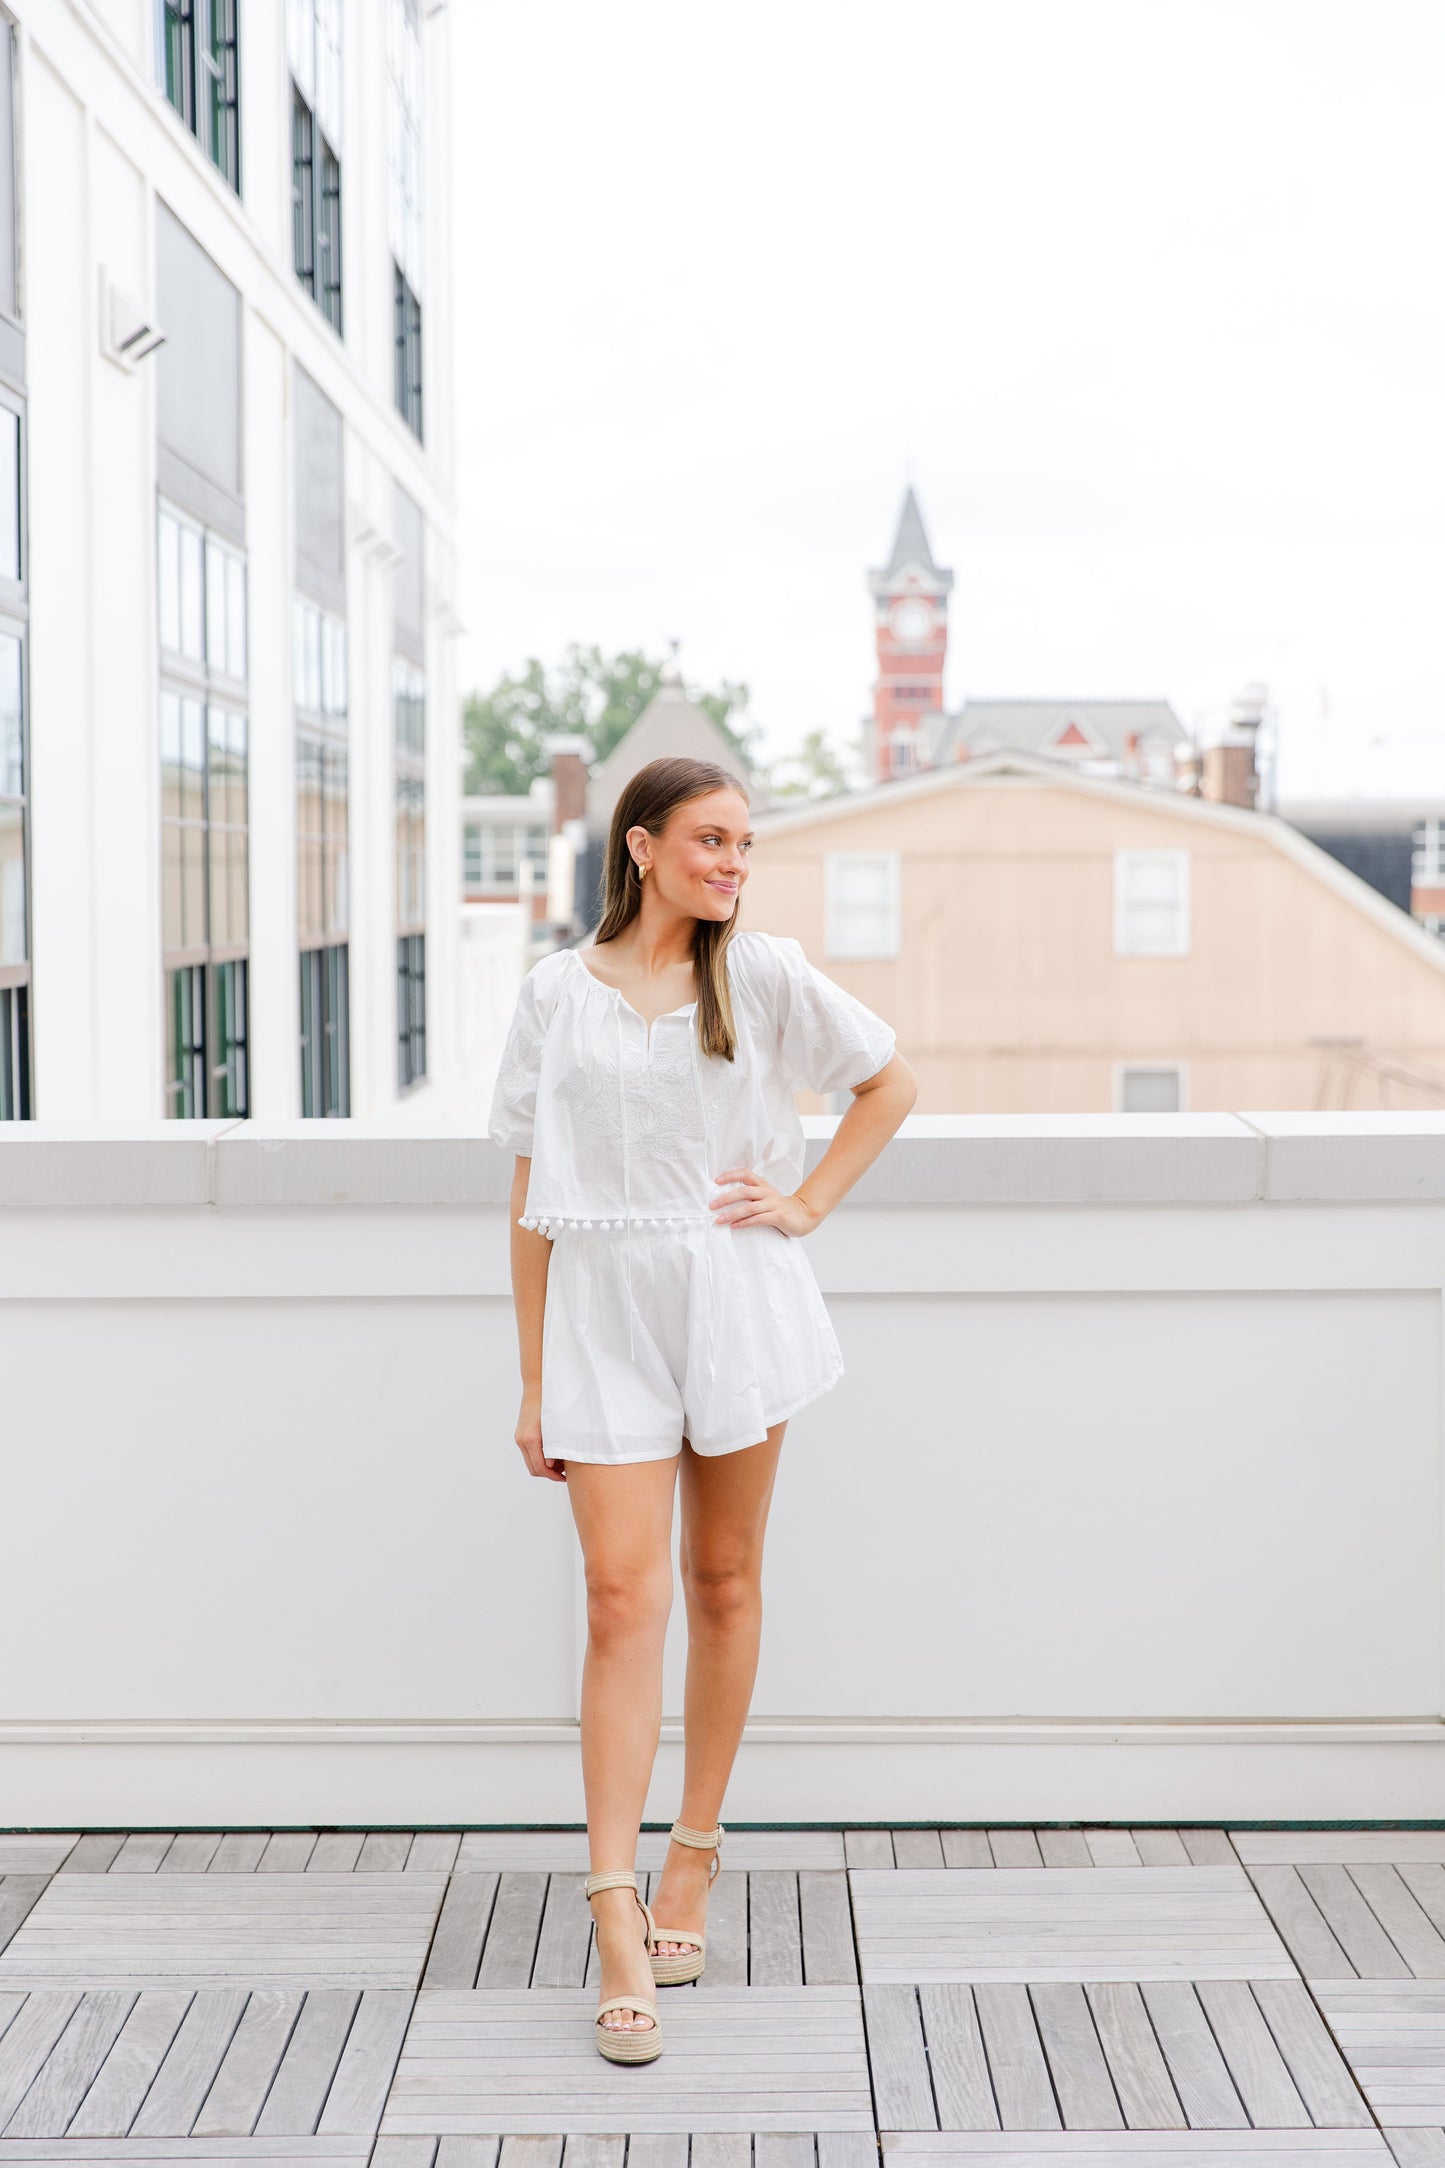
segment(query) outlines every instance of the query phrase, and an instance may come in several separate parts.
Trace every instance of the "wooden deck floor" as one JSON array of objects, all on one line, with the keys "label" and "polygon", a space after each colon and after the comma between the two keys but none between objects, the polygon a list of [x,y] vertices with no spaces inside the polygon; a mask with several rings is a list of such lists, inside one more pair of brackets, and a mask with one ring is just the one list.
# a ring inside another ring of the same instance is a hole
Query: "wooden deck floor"
[{"label": "wooden deck floor", "polygon": [[[728,1832],[727,1864],[712,1889],[705,1981],[659,1994],[667,2046],[653,2065],[613,2067],[591,2045],[597,1979],[581,1832],[0,1835],[0,2167],[205,2162],[212,2168],[880,2168],[947,2168],[1445,2168],[1445,1832],[953,1828]],[[664,1832],[644,1832],[638,1859],[646,1895],[667,1848]]]}]

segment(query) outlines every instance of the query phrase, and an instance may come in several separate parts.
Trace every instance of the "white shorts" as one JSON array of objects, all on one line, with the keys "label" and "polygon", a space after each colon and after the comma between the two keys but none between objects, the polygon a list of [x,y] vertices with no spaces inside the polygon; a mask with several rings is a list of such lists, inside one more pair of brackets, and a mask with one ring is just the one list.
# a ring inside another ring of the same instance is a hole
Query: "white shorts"
[{"label": "white shorts", "polygon": [[685,1437],[699,1455],[716,1456],[763,1442],[768,1429],[832,1387],[844,1372],[840,1346],[802,1241],[773,1226],[719,1226],[709,1218],[668,1226],[637,1226],[631,1242],[631,1310],[623,1235],[617,1230],[565,1227],[552,1238],[544,1310],[541,1405],[542,1451],[550,1459],[618,1464],[676,1456]]}]

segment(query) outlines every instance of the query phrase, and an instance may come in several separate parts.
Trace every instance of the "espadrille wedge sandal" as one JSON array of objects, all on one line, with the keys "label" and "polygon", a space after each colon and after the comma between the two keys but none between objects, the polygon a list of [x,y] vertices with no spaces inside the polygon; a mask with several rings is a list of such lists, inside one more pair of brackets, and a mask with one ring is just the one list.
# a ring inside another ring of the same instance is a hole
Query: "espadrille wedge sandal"
[{"label": "espadrille wedge sandal", "polygon": [[[604,2058],[621,2063],[644,2063],[660,2055],[663,2043],[655,1999],[639,1991],[607,1997],[599,2004],[594,2025],[597,2048]],[[640,1897],[635,1871],[611,1870],[588,1875],[584,1888],[588,1901],[596,1892],[613,1887],[631,1887],[646,1921],[646,1945],[650,1957],[657,1939],[651,1909]],[[605,2027],[600,2020],[610,2009],[629,2009],[647,2014],[652,2019],[651,2027],[638,2030]]]},{"label": "espadrille wedge sandal", "polygon": [[[653,1980],[659,1985],[685,1984],[696,1980],[703,1971],[705,1959],[705,1937],[693,1930],[656,1925],[653,1930],[653,1943],[664,1941],[684,1942],[691,1945],[686,1951],[651,1955]],[[720,1870],[720,1850],[725,1831],[720,1823],[712,1831],[699,1831],[675,1821],[670,1833],[674,1840],[689,1847],[715,1850],[715,1856],[709,1870],[709,1884]]]}]

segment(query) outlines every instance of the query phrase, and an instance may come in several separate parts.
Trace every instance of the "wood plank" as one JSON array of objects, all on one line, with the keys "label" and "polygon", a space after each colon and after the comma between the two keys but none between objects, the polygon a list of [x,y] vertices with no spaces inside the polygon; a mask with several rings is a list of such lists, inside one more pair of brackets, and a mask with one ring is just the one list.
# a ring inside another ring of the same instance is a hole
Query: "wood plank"
[{"label": "wood plank", "polygon": [[996,1867],[1025,1869],[1042,1866],[1042,1857],[1035,1832],[1030,1829],[1000,1828],[986,1831],[993,1863]]},{"label": "wood plank", "polygon": [[[447,2135],[440,2139],[434,2168],[496,2168],[500,2142],[499,2136],[494,2135]],[[382,2145],[407,2142],[400,2140],[377,2140],[378,2152]],[[377,2168],[377,2157],[374,2153],[371,2168]],[[596,2141],[605,2144],[606,2140]]]},{"label": "wood plank", "polygon": [[416,1998],[409,1992],[371,1990],[364,1993],[316,2130],[319,2136],[367,2135],[377,2130]]},{"label": "wood plank", "polygon": [[[692,2135],[691,2168],[751,2168],[752,2134],[740,2132],[697,2132]],[[872,2160],[867,2168],[877,2168],[876,2149]],[[850,2164],[843,2163],[838,2168],[850,2168]]]},{"label": "wood plank", "polygon": [[1362,1863],[1345,1870],[1414,1977],[1445,1979],[1445,1939],[1395,1865]]},{"label": "wood plank", "polygon": [[128,1836],[113,1860],[108,1871],[113,1874],[155,1874],[175,1840],[175,1833],[136,1832]]},{"label": "wood plank", "polygon": [[476,1986],[483,1989],[526,1988],[530,1981],[549,1876],[539,1872],[508,1872],[501,1875],[481,1957]]},{"label": "wood plank", "polygon": [[530,2135],[504,2135],[501,2141],[499,2152],[499,2168],[561,2168],[564,2141],[562,2137],[542,2137]]},{"label": "wood plank", "polygon": [[62,2137],[122,2028],[135,1998],[126,1992],[86,1993],[26,2094],[4,2127],[3,2135],[14,2138]]},{"label": "wood plank", "polygon": [[1283,2128],[1312,2126],[1312,2118],[1295,2085],[1262,2012],[1246,1983],[1241,1981],[1198,1982],[1195,1989],[1251,2124]]},{"label": "wood plank", "polygon": [[574,1988],[584,1984],[593,1929],[592,1909],[584,1895],[586,1877],[579,1874],[552,1874],[548,1880],[530,1985]]},{"label": "wood plank", "polygon": [[[1301,1880],[1298,1867],[1263,1865],[1250,1868],[1250,1878],[1275,1928],[1299,1971],[1307,1979],[1333,1979],[1348,1975],[1355,1969],[1325,1921],[1314,1899]],[[1257,1968],[1241,1967],[1239,1972],[1257,1975]]]},{"label": "wood plank", "polygon": [[1398,2168],[1445,2168],[1445,2128],[1398,2129],[1386,2128],[1381,2132],[1390,2148]]},{"label": "wood plank", "polygon": [[389,1831],[373,1831],[366,1835],[354,1870],[359,1873],[397,1873],[404,1872],[413,1841],[413,1833]]},{"label": "wood plank", "polygon": [[1090,1852],[1082,1830],[1075,1828],[1058,1829],[1044,1828],[1036,1832],[1041,1857],[1045,1866],[1050,1868],[1073,1867],[1086,1867],[1092,1864]]},{"label": "wood plank", "polygon": [[37,1874],[8,1873],[0,1882],[0,1951],[6,1947],[49,1885],[49,1876]]},{"label": "wood plank", "polygon": [[1302,1982],[1281,1980],[1250,1981],[1250,1987],[1313,2120],[1318,2127],[1369,2127],[1373,2122],[1371,2111],[1328,2029],[1314,1999]]},{"label": "wood plank", "polygon": [[[837,2133],[823,2132],[816,2134],[819,2168],[880,2168],[876,2137],[871,2133]],[[694,2150],[694,2168],[698,2167]],[[747,2168],[745,2161],[740,2168]]]},{"label": "wood plank", "polygon": [[256,1831],[236,1831],[226,1833],[222,1838],[212,1862],[210,1871],[214,1873],[254,1873],[270,1840],[269,1833]]},{"label": "wood plank", "polygon": [[461,1833],[454,1831],[423,1831],[416,1834],[407,1857],[405,1872],[450,1873],[455,1866],[461,1842]]},{"label": "wood plank", "polygon": [[483,1945],[499,1880],[498,1874],[454,1874],[450,1879],[421,1984],[435,1988],[471,1988],[476,1985]]},{"label": "wood plank", "polygon": [[319,1835],[308,1863],[307,1871],[332,1873],[353,1871],[365,1837],[358,1831],[324,1832]]},{"label": "wood plank", "polygon": [[60,1989],[30,1993],[0,2040],[0,2132],[12,2116],[66,2028],[81,1999],[79,1991]]},{"label": "wood plank", "polygon": [[1217,2130],[1248,2127],[1248,2119],[1222,2055],[1207,2022],[1193,1985],[1186,1982],[1141,1982],[1141,1992],[1190,2128]]},{"label": "wood plank", "polygon": [[1085,1827],[1083,1833],[1091,1857],[1096,1866],[1125,1867],[1143,1864],[1131,1830],[1108,1827]]},{"label": "wood plank", "polygon": [[[940,1833],[945,1866],[953,1868],[987,1868],[994,1864],[987,1831],[979,1828],[944,1828]],[[857,1861],[860,1866],[874,1864],[871,1862]]]},{"label": "wood plank", "polygon": [[1335,2040],[1367,2102],[1381,2123],[1393,2127],[1445,2126],[1445,1986],[1435,1980],[1345,1980],[1316,1983],[1314,1994]]},{"label": "wood plank", "polygon": [[1148,1865],[1190,1865],[1191,1861],[1178,1830],[1145,1827],[1130,1831],[1141,1864]]},{"label": "wood plank", "polygon": [[1445,1829],[1385,1829],[1229,1830],[1226,1836],[1236,1856],[1246,1864],[1383,1863],[1432,1863],[1445,1866]]},{"label": "wood plank", "polygon": [[921,2015],[915,1989],[901,1984],[864,1985],[862,2001],[878,2128],[937,2128]]},{"label": "wood plank", "polygon": [[803,1977],[809,1985],[856,1983],[858,1977],[847,1876],[843,1871],[801,1870],[797,1878],[801,1924]]},{"label": "wood plank", "polygon": [[894,1828],[892,1835],[895,1863],[898,1867],[921,1870],[940,1868],[945,1865],[941,1836],[938,1829],[905,1828]]},{"label": "wood plank", "polygon": [[1179,1834],[1191,1863],[1197,1865],[1236,1864],[1241,1856],[1224,1830],[1207,1827],[1180,1827]]},{"label": "wood plank", "polygon": [[946,2130],[998,2129],[999,2119],[981,2029],[970,1986],[959,1983],[925,1984],[919,1988],[919,2003],[930,2068],[938,2126]]},{"label": "wood plank", "polygon": [[1066,2129],[1123,2129],[1123,2117],[1085,1993],[1079,1982],[1041,1982],[1029,1990],[1036,2025],[1052,2078],[1061,2119]]},{"label": "wood plank", "polygon": [[846,1865],[850,1868],[878,1870],[891,1868],[895,1865],[891,1834],[886,1830],[851,1830],[844,1831],[844,1845]]},{"label": "wood plank", "polygon": [[196,2136],[248,2136],[254,2128],[299,2016],[305,1996],[296,1991],[258,1990],[252,1993],[192,2129]]},{"label": "wood plank", "polygon": [[124,1833],[111,1833],[91,1833],[81,1836],[58,1870],[59,1873],[104,1873],[125,1843]]},{"label": "wood plank", "polygon": [[1348,1960],[1347,1969],[1369,1978],[1410,1977],[1410,1968],[1376,1918],[1346,1868],[1335,1864],[1308,1865],[1299,1869],[1300,1879]]},{"label": "wood plank", "polygon": [[204,1872],[209,1870],[222,1841],[222,1832],[190,1832],[177,1835],[161,1861],[158,1871],[166,1874]]},{"label": "wood plank", "polygon": [[306,1871],[316,1849],[317,1839],[314,1832],[300,1831],[286,1831],[272,1834],[256,1866],[257,1873],[297,1873]]},{"label": "wood plank", "polygon": [[1187,2122],[1137,1982],[1086,1982],[1085,1991],[1127,2128],[1134,2130],[1164,2131],[1187,2129]]},{"label": "wood plank", "polygon": [[1230,2131],[1203,2133],[1187,2131],[1175,2132],[916,2133],[882,2134],[884,2168],[908,2168],[912,2162],[928,2168],[1086,2168],[1392,2168],[1381,2133]]},{"label": "wood plank", "polygon": [[77,1833],[54,1833],[39,1831],[0,1831],[0,1875],[14,1874],[47,1876],[58,1871],[79,1840]]},{"label": "wood plank", "polygon": [[1102,1868],[1086,1869],[851,1872],[854,1922],[863,1979],[876,1981],[1170,1979],[1294,1976],[1294,1968],[1241,1868]]},{"label": "wood plank", "polygon": [[422,1990],[382,2121],[382,2135],[469,2133],[483,2127],[508,2135],[556,2129],[595,2134],[723,2130],[778,2132],[872,2129],[858,1990],[845,1987],[720,1989],[701,1985],[666,1996],[666,2051],[640,2071],[610,2064],[598,2055],[591,2035],[595,1999],[588,1990],[474,1991]]},{"label": "wood plank", "polygon": [[370,2142],[362,2140],[250,2140],[179,2138],[74,2140],[68,2137],[62,2140],[0,2141],[0,2161],[4,2168],[47,2168],[58,2162],[70,2168],[160,2168],[160,2164],[179,2163],[205,2164],[205,2168],[366,2168]]},{"label": "wood plank", "polygon": [[137,1994],[125,2024],[65,2134],[71,2139],[125,2137],[176,2035],[192,1998],[188,1990],[151,1990]]},{"label": "wood plank", "polygon": [[[628,2144],[626,2136],[621,2134],[579,2134],[569,2135],[566,2139],[563,2158],[563,2168],[623,2168]],[[492,2168],[490,2163],[478,2162],[475,2168]],[[449,2168],[449,2164],[438,2161],[438,2168]],[[457,2144],[465,2144],[466,2140],[453,2140]],[[496,2140],[489,2141],[495,2148]]]},{"label": "wood plank", "polygon": [[1027,1987],[1010,1981],[975,1984],[974,1997],[1003,2129],[1041,2131],[1059,2127],[1060,2118],[1049,2076],[1048,2066],[1035,2024]]},{"label": "wood plank", "polygon": [[[761,2132],[755,2135],[754,2148],[755,2168],[815,2168],[815,2142],[812,2133],[773,2133]],[[665,2168],[685,2168],[685,2152],[683,2163],[669,2162]]]},{"label": "wood plank", "polygon": [[361,1997],[353,1990],[309,1990],[255,2128],[258,2136],[281,2138],[309,2136],[316,2128]]},{"label": "wood plank", "polygon": [[214,2080],[249,1996],[244,1989],[199,1991],[192,2000],[132,2127],[131,2135],[138,2137],[179,2137],[188,2135]]},{"label": "wood plank", "polygon": [[[685,2131],[660,2133],[636,2133],[626,2142],[627,2168],[689,2168],[689,2137]],[[783,2142],[763,2134],[758,2141],[758,2168],[764,2168],[763,2148],[773,2143]],[[562,2168],[576,2168],[571,2159],[572,2143],[569,2138]],[[808,2140],[809,2158],[804,2168],[813,2168],[811,2136]]]},{"label": "wood plank", "polygon": [[801,1986],[803,1979],[801,1929],[797,1873],[787,1870],[751,1870],[749,1874],[749,1977],[751,1985],[775,1987]]},{"label": "wood plank", "polygon": [[[430,2168],[438,2151],[437,2139],[430,2136],[396,2137],[377,2140],[371,2154],[371,2168]],[[464,2140],[454,2142],[465,2144]]]}]

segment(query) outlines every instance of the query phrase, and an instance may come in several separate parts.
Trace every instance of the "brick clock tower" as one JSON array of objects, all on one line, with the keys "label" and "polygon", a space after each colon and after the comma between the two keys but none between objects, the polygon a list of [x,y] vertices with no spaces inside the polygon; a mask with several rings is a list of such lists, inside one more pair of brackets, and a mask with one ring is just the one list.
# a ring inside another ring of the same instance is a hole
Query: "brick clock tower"
[{"label": "brick clock tower", "polygon": [[908,486],[888,564],[868,574],[869,589],[875,598],[878,667],[870,741],[872,781],[881,782],[927,764],[923,718],[943,714],[943,679],[947,642],[947,599],[953,585],[953,573],[934,563],[913,487]]}]

